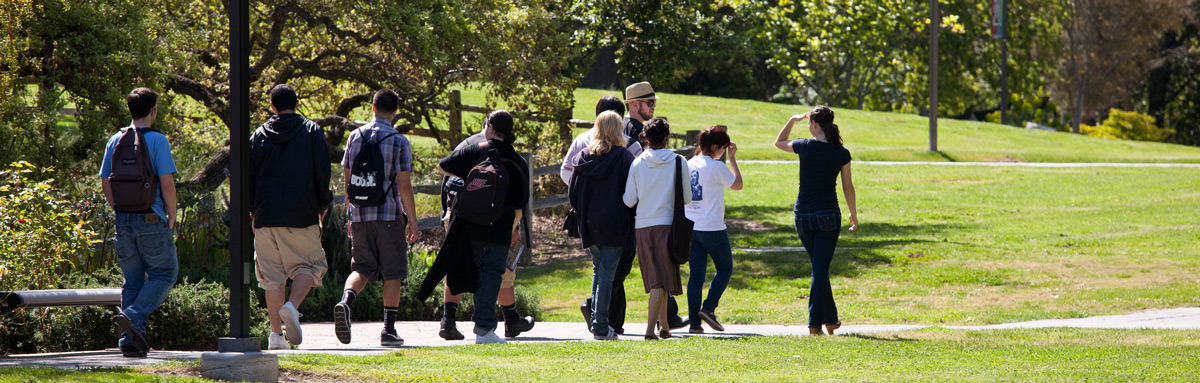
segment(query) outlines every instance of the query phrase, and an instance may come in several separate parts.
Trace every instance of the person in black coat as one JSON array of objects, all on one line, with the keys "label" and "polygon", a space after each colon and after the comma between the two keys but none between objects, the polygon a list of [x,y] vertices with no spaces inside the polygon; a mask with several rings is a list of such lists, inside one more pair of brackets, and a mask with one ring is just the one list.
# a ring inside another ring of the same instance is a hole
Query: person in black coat
[{"label": "person in black coat", "polygon": [[608,324],[609,302],[617,267],[624,249],[632,246],[630,232],[633,226],[633,213],[621,201],[633,156],[624,146],[625,142],[622,132],[621,118],[616,112],[609,111],[601,114],[596,121],[592,139],[576,165],[572,176],[569,193],[570,203],[578,215],[577,223],[583,246],[592,254],[593,268],[592,295],[591,330],[596,340],[612,340],[617,338],[617,332]]}]

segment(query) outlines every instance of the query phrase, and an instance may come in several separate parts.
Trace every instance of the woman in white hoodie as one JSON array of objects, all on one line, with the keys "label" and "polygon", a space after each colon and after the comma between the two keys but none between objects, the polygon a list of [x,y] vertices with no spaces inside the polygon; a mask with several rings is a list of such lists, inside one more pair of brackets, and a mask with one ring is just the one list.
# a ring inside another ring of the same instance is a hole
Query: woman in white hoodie
[{"label": "woman in white hoodie", "polygon": [[[629,173],[623,198],[625,205],[636,208],[634,229],[639,264],[646,292],[650,294],[646,339],[670,338],[670,330],[665,326],[668,322],[666,294],[679,295],[683,293],[678,266],[671,261],[668,246],[669,231],[674,217],[674,202],[675,186],[670,180],[675,180],[677,172],[681,175],[679,188],[689,189],[690,178],[686,162],[678,155],[666,148],[669,137],[669,125],[665,119],[655,118],[648,122],[643,133],[650,147],[634,160]],[[656,323],[664,325],[656,337],[654,329]],[[684,193],[684,203],[691,201],[691,193]]]}]

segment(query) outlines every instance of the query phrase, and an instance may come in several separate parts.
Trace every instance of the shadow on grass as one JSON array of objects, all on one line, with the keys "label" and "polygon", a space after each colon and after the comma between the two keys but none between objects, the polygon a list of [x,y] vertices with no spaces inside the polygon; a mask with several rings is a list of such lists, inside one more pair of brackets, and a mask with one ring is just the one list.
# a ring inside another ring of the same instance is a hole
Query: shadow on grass
[{"label": "shadow on grass", "polygon": [[872,341],[887,342],[891,342],[914,343],[919,341],[915,339],[906,338],[902,338],[896,335],[892,335],[891,337],[886,337],[874,336],[865,334],[853,333],[855,334],[841,335],[839,336],[843,336],[866,340]]},{"label": "shadow on grass", "polygon": [[[852,233],[848,231],[848,225],[844,222],[837,249],[830,268],[830,275],[852,277],[869,268],[892,265],[894,256],[900,253],[899,249],[916,244],[938,242],[936,234],[961,229],[958,224],[930,223],[921,224],[865,223]],[[810,276],[812,271],[807,254],[802,251],[770,251],[771,248],[802,248],[801,243],[795,231],[794,224],[779,227],[771,224],[758,224],[754,228],[730,226],[729,233],[734,247],[763,248],[764,253],[741,253],[735,258],[740,262],[748,261],[762,263],[754,268],[754,277],[772,277],[793,278]],[[740,206],[728,208],[728,215],[760,221],[782,214],[777,209],[759,206]],[[731,288],[749,288],[751,281],[743,278],[734,278],[731,282]]]},{"label": "shadow on grass", "polygon": [[[751,288],[756,282],[747,278],[772,278],[783,279],[806,278],[811,275],[811,266],[804,251],[767,250],[773,248],[800,248],[802,245],[795,231],[791,212],[772,207],[756,206],[735,206],[727,208],[727,217],[734,217],[728,229],[733,247],[761,248],[767,251],[759,253],[740,253],[735,256],[735,276],[730,282],[730,287],[742,289]],[[883,222],[870,222],[862,224],[856,232],[849,232],[845,221],[830,271],[831,276],[854,277],[871,268],[891,266],[905,247],[917,244],[943,242],[937,239],[944,233],[963,229],[963,224],[943,223],[898,224]],[[591,261],[588,256],[555,260],[541,265],[520,269],[521,279],[552,278],[556,280],[591,279]],[[781,215],[789,218],[787,225],[777,225]],[[686,272],[689,266],[685,265],[680,270]],[[744,268],[741,264],[752,263]]]}]

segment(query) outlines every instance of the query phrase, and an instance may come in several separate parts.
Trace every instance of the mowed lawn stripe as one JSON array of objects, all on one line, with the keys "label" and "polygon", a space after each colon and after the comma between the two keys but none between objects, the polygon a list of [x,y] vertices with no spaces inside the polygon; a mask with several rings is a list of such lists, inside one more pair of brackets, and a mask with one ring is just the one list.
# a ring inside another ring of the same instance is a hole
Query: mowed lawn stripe
[{"label": "mowed lawn stripe", "polygon": [[[994,324],[1028,320],[1103,315],[1200,304],[1194,292],[1200,289],[1200,223],[1196,220],[1200,197],[1200,179],[1191,168],[1000,168],[859,165],[855,169],[861,225],[857,232],[843,231],[831,273],[842,321],[858,324],[918,323],[923,324]],[[809,265],[804,252],[735,252],[734,276],[717,312],[725,322],[761,324],[806,324]],[[734,248],[800,247],[793,228],[791,205],[795,199],[796,164],[744,165],[745,190],[727,192],[727,216]],[[577,304],[590,293],[591,259],[574,259],[520,270],[517,285],[540,293],[547,321],[581,321]],[[629,322],[644,322],[646,302],[637,267],[626,281]],[[677,298],[686,313],[686,295]]]}]

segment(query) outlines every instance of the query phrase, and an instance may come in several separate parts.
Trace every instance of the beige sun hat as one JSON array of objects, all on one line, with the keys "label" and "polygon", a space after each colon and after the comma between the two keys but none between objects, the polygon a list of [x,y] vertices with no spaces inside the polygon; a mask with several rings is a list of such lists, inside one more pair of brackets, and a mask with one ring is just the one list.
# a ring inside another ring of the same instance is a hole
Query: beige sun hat
[{"label": "beige sun hat", "polygon": [[633,101],[646,100],[655,100],[659,98],[655,95],[654,91],[649,82],[639,82],[626,87],[624,103],[628,104]]}]

